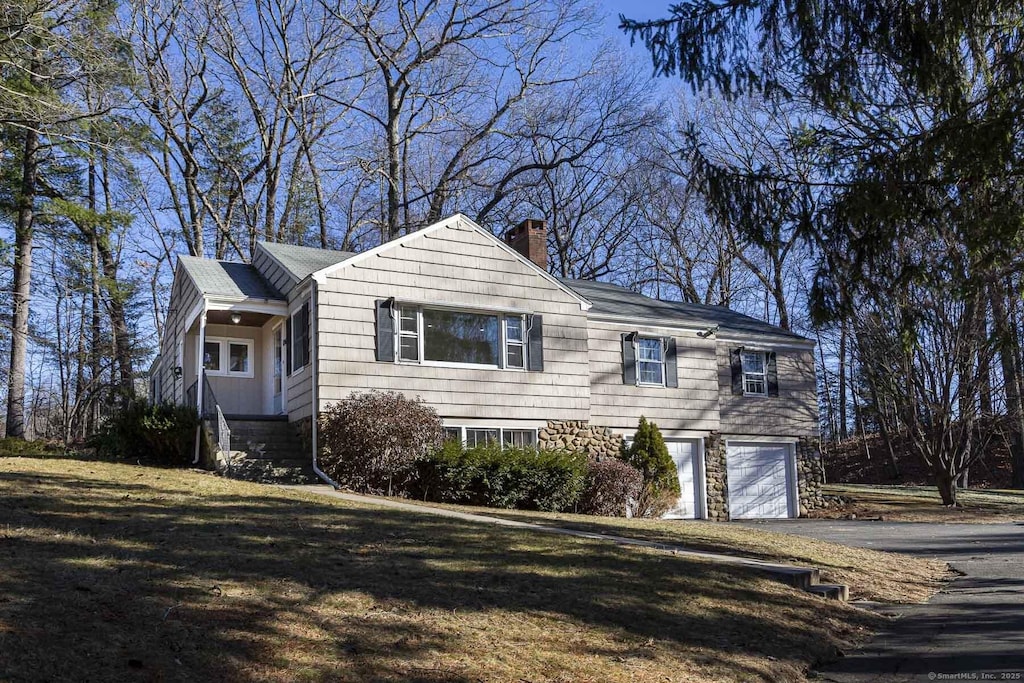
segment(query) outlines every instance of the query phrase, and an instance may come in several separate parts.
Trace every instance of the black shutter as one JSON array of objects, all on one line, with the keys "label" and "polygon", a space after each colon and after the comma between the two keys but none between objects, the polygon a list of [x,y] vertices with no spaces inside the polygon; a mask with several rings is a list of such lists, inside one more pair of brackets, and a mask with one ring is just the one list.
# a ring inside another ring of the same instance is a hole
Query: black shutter
[{"label": "black shutter", "polygon": [[665,355],[664,359],[665,367],[665,377],[666,387],[673,388],[678,388],[677,347],[675,337],[667,337],[663,339]]},{"label": "black shutter", "polygon": [[310,307],[309,303],[305,303],[302,308],[301,319],[303,340],[302,353],[302,365],[304,366],[309,364],[311,357],[311,330]]},{"label": "black shutter", "polygon": [[543,347],[543,320],[541,315],[529,315],[527,318],[528,334],[527,345],[527,370],[537,372],[543,372],[544,368]]},{"label": "black shutter", "polygon": [[287,375],[291,375],[293,369],[292,352],[293,325],[294,321],[293,315],[288,317],[285,327],[285,333],[283,342],[285,347],[286,369]]},{"label": "black shutter", "polygon": [[375,300],[376,318],[376,361],[394,362],[395,358],[394,329],[394,321],[392,312],[394,299]]},{"label": "black shutter", "polygon": [[634,342],[637,333],[621,334],[622,344],[622,360],[623,384],[630,385],[636,385],[636,364]]},{"label": "black shutter", "polygon": [[766,368],[767,392],[769,396],[779,396],[779,391],[776,352],[766,352]]},{"label": "black shutter", "polygon": [[730,361],[731,373],[732,395],[744,395],[743,379],[742,360],[741,356],[742,350],[741,348],[730,349]]}]

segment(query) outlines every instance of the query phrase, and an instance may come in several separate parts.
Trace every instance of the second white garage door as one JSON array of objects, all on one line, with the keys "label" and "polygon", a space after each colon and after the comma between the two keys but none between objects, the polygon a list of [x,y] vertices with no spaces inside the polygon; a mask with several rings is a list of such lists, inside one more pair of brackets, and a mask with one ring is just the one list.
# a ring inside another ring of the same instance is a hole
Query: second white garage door
[{"label": "second white garage door", "polygon": [[779,519],[793,516],[791,461],[791,445],[782,443],[746,443],[728,442],[726,455],[729,509],[731,519]]}]

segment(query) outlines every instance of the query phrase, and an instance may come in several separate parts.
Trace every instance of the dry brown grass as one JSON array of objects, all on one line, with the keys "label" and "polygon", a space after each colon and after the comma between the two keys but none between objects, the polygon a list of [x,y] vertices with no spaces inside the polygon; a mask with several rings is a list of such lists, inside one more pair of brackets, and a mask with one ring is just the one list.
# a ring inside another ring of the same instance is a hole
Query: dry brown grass
[{"label": "dry brown grass", "polygon": [[881,617],[793,590],[747,571],[599,542],[489,527],[422,514],[356,505],[197,473],[55,458],[0,458],[0,657],[4,680],[521,681],[799,681],[812,663],[828,660],[867,638],[881,623]]},{"label": "dry brown grass", "polygon": [[1006,522],[1024,520],[1024,491],[984,489],[961,490],[958,495],[960,505],[956,509],[943,506],[937,490],[934,486],[876,485],[858,484],[833,484],[824,486],[824,493],[842,496],[851,502],[843,507],[814,512],[814,516],[822,518],[845,518],[855,514],[857,518],[881,518],[887,521],[958,523],[975,523]]},{"label": "dry brown grass", "polygon": [[651,541],[702,551],[718,552],[775,562],[819,567],[823,582],[849,585],[851,598],[890,603],[917,603],[927,601],[952,575],[946,563],[898,554],[844,546],[834,543],[725,523],[688,520],[623,519],[579,515],[502,510],[444,505],[446,508],[466,510],[481,514]]}]

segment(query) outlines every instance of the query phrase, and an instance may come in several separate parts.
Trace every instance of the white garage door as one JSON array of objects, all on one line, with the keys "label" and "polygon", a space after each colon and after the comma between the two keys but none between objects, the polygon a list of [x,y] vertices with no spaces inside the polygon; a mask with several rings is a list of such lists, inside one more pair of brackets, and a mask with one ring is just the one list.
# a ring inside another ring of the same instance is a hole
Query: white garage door
[{"label": "white garage door", "polygon": [[692,519],[700,517],[700,485],[703,475],[699,460],[700,450],[696,441],[670,441],[666,443],[675,464],[680,484],[681,495],[675,506],[665,514],[665,518],[684,519]]},{"label": "white garage door", "polygon": [[791,502],[790,446],[786,444],[752,443],[739,443],[729,442],[726,455],[730,517],[734,519],[755,518],[768,519],[787,518],[791,516]]}]

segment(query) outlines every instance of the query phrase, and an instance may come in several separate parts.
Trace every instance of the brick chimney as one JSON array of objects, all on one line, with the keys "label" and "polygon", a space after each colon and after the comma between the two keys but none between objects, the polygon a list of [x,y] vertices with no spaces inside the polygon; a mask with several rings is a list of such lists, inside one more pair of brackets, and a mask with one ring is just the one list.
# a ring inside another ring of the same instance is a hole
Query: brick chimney
[{"label": "brick chimney", "polygon": [[538,219],[526,219],[513,228],[507,231],[505,235],[505,240],[511,247],[531,261],[543,270],[547,272],[547,254],[546,221]]}]

